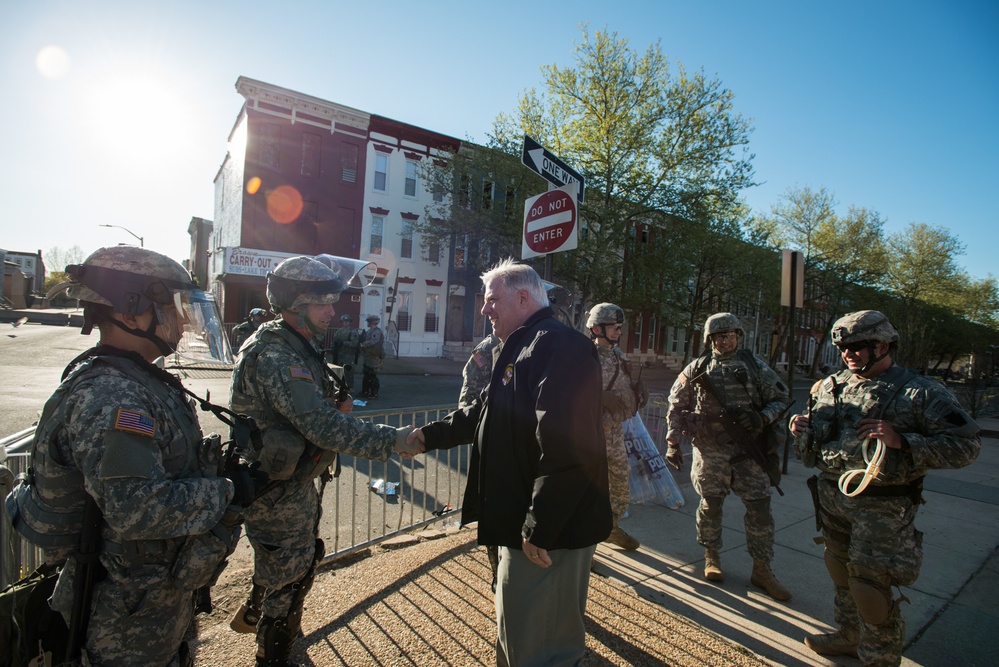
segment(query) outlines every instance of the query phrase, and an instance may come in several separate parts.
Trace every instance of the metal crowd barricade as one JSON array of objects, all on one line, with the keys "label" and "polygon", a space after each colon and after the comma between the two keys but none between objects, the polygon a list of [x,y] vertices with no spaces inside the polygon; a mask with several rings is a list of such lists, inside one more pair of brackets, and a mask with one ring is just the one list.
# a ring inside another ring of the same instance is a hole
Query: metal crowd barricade
[{"label": "metal crowd barricade", "polygon": [[[370,547],[386,540],[441,521],[453,524],[457,520],[467,477],[471,444],[447,450],[434,450],[408,461],[395,456],[384,462],[340,456],[340,474],[327,484],[324,493],[320,536],[328,547],[324,563]],[[0,544],[4,545],[0,559],[0,587],[5,586],[35,569],[43,560],[41,550],[22,540],[12,529],[4,511],[0,513]],[[397,427],[409,424],[419,427],[443,417],[455,407],[451,406],[430,406],[356,415],[363,420]],[[6,460],[0,459],[16,476],[30,467],[31,428],[0,441],[4,448]],[[660,394],[653,394],[640,414],[660,452],[664,452],[666,397]]]}]

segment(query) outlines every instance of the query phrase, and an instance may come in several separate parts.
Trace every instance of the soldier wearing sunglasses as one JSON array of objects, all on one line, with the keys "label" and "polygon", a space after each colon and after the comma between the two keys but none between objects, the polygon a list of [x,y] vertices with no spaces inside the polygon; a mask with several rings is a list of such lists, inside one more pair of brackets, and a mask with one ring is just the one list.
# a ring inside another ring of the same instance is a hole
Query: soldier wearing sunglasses
[{"label": "soldier wearing sunglasses", "polygon": [[974,461],[980,450],[979,427],[944,385],[894,364],[893,357],[900,335],[882,312],[867,310],[846,314],[833,325],[832,338],[847,368],[814,384],[806,413],[791,417],[790,428],[795,438],[795,450],[807,467],[817,467],[820,474],[808,480],[825,546],[824,559],[835,587],[834,616],[837,631],[808,635],[804,643],[820,656],[848,655],[859,657],[863,665],[900,665],[905,631],[900,606],[905,596],[894,596],[893,588],[912,585],[918,577],[922,559],[922,533],[913,525],[917,509],[922,502],[922,481],[929,469],[960,468]]}]

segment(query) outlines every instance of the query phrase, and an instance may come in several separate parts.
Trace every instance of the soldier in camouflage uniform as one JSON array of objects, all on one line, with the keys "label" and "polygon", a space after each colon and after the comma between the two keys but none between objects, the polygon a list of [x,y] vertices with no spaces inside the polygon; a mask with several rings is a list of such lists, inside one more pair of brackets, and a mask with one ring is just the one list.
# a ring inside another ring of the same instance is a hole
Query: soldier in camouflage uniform
[{"label": "soldier in camouflage uniform", "polygon": [[360,351],[363,359],[362,378],[362,388],[359,397],[369,399],[377,399],[380,386],[378,375],[384,356],[384,334],[378,326],[380,319],[378,315],[370,315],[365,319],[369,328],[360,335]]},{"label": "soldier in camouflage uniform", "polygon": [[[723,582],[719,551],[722,546],[722,507],[726,496],[732,491],[741,498],[746,508],[744,521],[748,550],[754,561],[750,583],[763,589],[775,600],[787,601],[792,595],[776,578],[771,570],[775,527],[770,505],[770,482],[766,470],[745,451],[745,443],[736,441],[723,424],[723,413],[731,416],[750,438],[759,438],[769,424],[782,415],[788,407],[788,389],[773,370],[747,350],[739,350],[744,330],[737,317],[730,313],[716,313],[706,320],[704,331],[705,354],[688,365],[676,379],[669,397],[667,462],[679,471],[683,461],[681,446],[682,436],[689,436],[693,442],[692,483],[701,497],[696,516],[698,543],[705,547],[704,577],[710,581]],[[723,399],[725,405],[708,389],[708,380]],[[767,456],[775,459],[777,452],[766,452]],[[780,472],[773,464],[771,474]]]},{"label": "soldier in camouflage uniform", "polygon": [[[131,667],[135,665],[190,665],[192,660],[183,639],[193,619],[193,591],[213,581],[238,538],[240,509],[229,504],[247,505],[253,495],[240,484],[235,497],[233,483],[219,475],[219,439],[203,438],[194,405],[177,378],[150,363],[175,351],[186,323],[193,321],[196,286],[185,269],[170,258],[142,247],[117,246],[97,250],[81,264],[66,267],[70,280],[49,293],[67,292],[84,303],[84,335],[97,325],[101,343],[67,365],[62,383],[46,404],[32,444],[32,475],[8,497],[7,507],[14,524],[26,538],[44,548],[47,563],[63,565],[51,603],[69,622],[74,599],[74,580],[81,567],[74,556],[81,534],[85,507],[93,502],[101,513],[98,574],[93,588],[82,658],[92,665]],[[50,522],[52,516],[64,517],[59,523]]]},{"label": "soldier in camouflage uniform", "polygon": [[346,314],[340,317],[341,325],[334,333],[333,348],[333,362],[344,369],[343,374],[344,380],[351,391],[354,387],[354,367],[358,360],[360,340],[360,334],[353,325],[352,315]]},{"label": "soldier in camouflage uniform", "polygon": [[978,426],[943,385],[893,364],[892,356],[900,336],[884,314],[869,309],[848,314],[833,324],[832,337],[847,368],[813,385],[807,412],[790,419],[796,449],[807,467],[819,467],[820,475],[809,480],[825,544],[824,560],[835,587],[834,608],[836,632],[806,636],[805,644],[820,655],[853,655],[866,666],[895,666],[900,664],[905,630],[899,603],[905,598],[893,599],[891,588],[915,583],[922,562],[922,534],[913,523],[921,500],[922,481],[928,470],[961,468],[975,461],[981,446]]},{"label": "soldier in camouflage uniform", "polygon": [[239,631],[257,631],[257,667],[285,667],[300,629],[304,602],[324,553],[324,543],[317,535],[321,508],[315,481],[334,461],[338,451],[360,458],[387,460],[394,451],[408,456],[419,452],[418,446],[406,446],[405,440],[412,427],[395,428],[367,423],[347,415],[353,403],[349,395],[338,404],[335,387],[316,338],[323,337],[335,313],[333,305],[346,284],[334,270],[312,258],[300,256],[283,260],[267,278],[267,297],[278,318],[261,326],[247,341],[233,371],[231,394],[232,410],[254,416],[262,432],[262,447],[246,456],[273,480],[268,489],[245,511],[245,529],[255,554],[253,591],[230,625]]},{"label": "soldier in camouflage uniform", "polygon": [[623,434],[622,423],[636,414],[647,399],[647,394],[639,381],[632,379],[628,362],[623,352],[617,345],[622,333],[624,313],[620,307],[611,303],[599,303],[590,310],[586,324],[595,343],[602,369],[603,425],[607,449],[609,490],[613,521],[613,530],[605,541],[627,550],[639,549],[640,541],[619,527],[618,521],[626,513],[630,500],[630,467]]},{"label": "soldier in camouflage uniform", "polygon": [[245,321],[233,328],[233,350],[236,354],[246,340],[266,319],[266,312],[260,308],[254,308],[249,313]]}]

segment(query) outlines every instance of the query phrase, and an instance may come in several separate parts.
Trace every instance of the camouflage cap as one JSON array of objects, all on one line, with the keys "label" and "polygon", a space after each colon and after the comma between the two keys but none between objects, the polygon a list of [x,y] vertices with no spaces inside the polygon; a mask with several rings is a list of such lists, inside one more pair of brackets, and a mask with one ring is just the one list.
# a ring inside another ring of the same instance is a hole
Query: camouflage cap
[{"label": "camouflage cap", "polygon": [[346,286],[345,282],[327,265],[304,255],[283,260],[267,277],[267,296],[273,310],[277,312],[294,310],[305,304],[330,304],[336,302]]},{"label": "camouflage cap", "polygon": [[66,266],[66,272],[70,279],[49,291],[49,299],[65,290],[72,299],[111,306],[119,313],[142,314],[154,303],[165,305],[173,303],[174,291],[190,291],[199,289],[186,269],[173,259],[154,251],[140,247],[128,246],[114,246],[99,249],[86,258],[82,264]]},{"label": "camouflage cap", "polygon": [[600,303],[592,307],[588,314],[586,325],[587,329],[604,324],[620,324],[624,322],[624,313],[623,309],[615,304],[606,302]]},{"label": "camouflage cap", "polygon": [[704,335],[703,342],[706,344],[710,342],[710,338],[713,334],[731,331],[736,331],[741,335],[745,335],[745,331],[738,317],[732,313],[726,312],[721,312],[709,316],[706,321],[704,327]]},{"label": "camouflage cap", "polygon": [[847,314],[836,321],[832,328],[832,343],[836,345],[867,341],[876,341],[890,344],[899,341],[899,335],[886,316],[882,312],[873,310],[863,310]]}]

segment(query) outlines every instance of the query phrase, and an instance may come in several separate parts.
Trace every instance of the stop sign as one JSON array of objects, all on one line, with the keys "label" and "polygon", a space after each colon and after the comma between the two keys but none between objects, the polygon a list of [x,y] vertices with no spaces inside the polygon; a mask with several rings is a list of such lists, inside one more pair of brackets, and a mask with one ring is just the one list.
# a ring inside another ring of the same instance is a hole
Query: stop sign
[{"label": "stop sign", "polygon": [[528,199],[525,204],[524,241],[522,248],[522,259],[576,248],[578,236],[577,221],[576,184],[570,184]]}]

